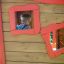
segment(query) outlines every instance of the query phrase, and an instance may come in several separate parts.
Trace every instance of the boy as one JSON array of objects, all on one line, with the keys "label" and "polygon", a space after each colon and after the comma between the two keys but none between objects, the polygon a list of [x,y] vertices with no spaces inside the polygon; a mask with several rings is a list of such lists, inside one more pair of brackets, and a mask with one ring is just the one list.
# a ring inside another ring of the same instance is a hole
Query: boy
[{"label": "boy", "polygon": [[30,26],[31,20],[31,15],[26,13],[25,14],[21,14],[20,17],[20,21],[22,22],[18,25],[17,23],[16,28],[18,30],[20,30],[31,29],[31,24]]}]

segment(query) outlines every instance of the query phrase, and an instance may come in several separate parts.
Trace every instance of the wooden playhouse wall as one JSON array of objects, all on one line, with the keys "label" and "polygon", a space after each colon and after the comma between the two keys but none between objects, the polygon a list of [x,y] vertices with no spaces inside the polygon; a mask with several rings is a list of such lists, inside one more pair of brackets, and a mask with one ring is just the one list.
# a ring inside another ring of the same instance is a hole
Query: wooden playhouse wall
[{"label": "wooden playhouse wall", "polygon": [[44,26],[46,27],[47,26],[52,23],[60,22],[64,21],[64,5],[50,5],[46,4],[36,3],[32,0],[2,0],[2,13],[3,25],[4,39],[5,48],[6,56],[6,64],[51,64],[60,63],[64,63],[64,55],[58,56],[60,57],[52,58],[54,59],[49,58],[46,47],[43,40],[42,39],[40,34],[34,35],[19,35],[15,36],[11,35],[10,30],[10,26],[9,15],[8,11],[10,7],[18,5],[32,4],[36,4],[40,6],[40,17],[41,27]]}]

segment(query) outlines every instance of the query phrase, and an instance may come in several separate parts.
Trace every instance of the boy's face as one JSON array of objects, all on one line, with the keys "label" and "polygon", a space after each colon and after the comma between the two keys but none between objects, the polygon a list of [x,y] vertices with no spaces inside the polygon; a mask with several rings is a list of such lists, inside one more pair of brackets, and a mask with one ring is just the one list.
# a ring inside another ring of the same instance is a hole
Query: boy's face
[{"label": "boy's face", "polygon": [[22,25],[22,23],[28,25],[29,25],[31,21],[31,17],[27,18],[26,18],[21,15],[20,17],[21,23]]}]

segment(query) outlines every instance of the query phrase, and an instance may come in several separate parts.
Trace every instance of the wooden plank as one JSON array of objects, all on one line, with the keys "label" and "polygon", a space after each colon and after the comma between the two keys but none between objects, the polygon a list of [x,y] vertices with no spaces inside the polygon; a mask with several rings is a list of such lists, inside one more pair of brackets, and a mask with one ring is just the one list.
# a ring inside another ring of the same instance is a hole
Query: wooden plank
[{"label": "wooden plank", "polygon": [[13,2],[13,3],[17,2],[18,3],[22,2],[23,3],[28,3],[26,2],[30,3],[34,3],[34,1],[32,0],[2,0],[3,3]]},{"label": "wooden plank", "polygon": [[9,19],[9,13],[2,13],[2,18],[3,22],[10,22]]},{"label": "wooden plank", "polygon": [[14,41],[27,42],[42,42],[43,41],[40,34],[36,35],[18,35],[14,36],[10,34],[12,33],[8,32],[4,32],[4,41]]},{"label": "wooden plank", "polygon": [[59,23],[64,22],[64,14],[58,14],[46,13],[42,13],[40,18],[41,22],[41,23],[42,28],[44,26],[45,27],[51,24],[55,23]]},{"label": "wooden plank", "polygon": [[[11,7],[16,6],[18,6],[21,5],[19,6],[23,5],[32,4],[30,3],[2,3],[2,12],[7,12],[8,12]],[[4,10],[5,10],[6,11],[4,11]]]},{"label": "wooden plank", "polygon": [[[39,5],[40,9],[40,12],[44,12],[53,13],[64,13],[64,5],[55,5],[43,4],[37,4]],[[9,8],[13,6],[23,5],[30,4],[36,4],[38,3],[31,3],[33,2],[29,3],[25,3],[27,2],[23,3],[19,2],[21,3],[2,3],[2,12],[8,12]],[[14,1],[15,0],[13,0],[13,1]]]},{"label": "wooden plank", "polygon": [[33,42],[34,43],[30,42],[28,43],[27,41],[26,43],[20,42],[5,42],[5,47],[6,51],[15,51],[28,52],[42,52],[47,53],[45,49],[45,45],[41,42],[42,43],[38,42],[40,43],[36,42],[37,43]]},{"label": "wooden plank", "polygon": [[10,23],[3,23],[3,31],[10,31]]},{"label": "wooden plank", "polygon": [[16,62],[14,61],[19,62],[23,62],[21,61],[26,62],[39,62],[37,63],[42,62],[55,63],[64,63],[64,59],[56,58],[52,58],[52,59],[48,57],[48,54],[40,53],[29,53],[17,52],[6,52],[6,60],[8,61],[12,61]]},{"label": "wooden plank", "polygon": [[33,63],[29,62],[13,62],[7,61],[7,63],[5,64],[52,64],[50,63],[45,63],[47,62],[43,63],[44,62],[40,63],[34,62],[36,63],[32,62]]},{"label": "wooden plank", "polygon": [[42,12],[49,13],[55,13],[60,14],[58,13],[63,14],[64,12],[64,5],[60,5],[50,4],[39,4],[40,8],[41,13]]}]

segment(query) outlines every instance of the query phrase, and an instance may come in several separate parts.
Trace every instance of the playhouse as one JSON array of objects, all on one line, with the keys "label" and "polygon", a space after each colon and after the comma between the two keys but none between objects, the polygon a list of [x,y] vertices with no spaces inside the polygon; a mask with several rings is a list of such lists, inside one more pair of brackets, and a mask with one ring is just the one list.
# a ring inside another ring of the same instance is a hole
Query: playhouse
[{"label": "playhouse", "polygon": [[[63,35],[64,31],[63,25],[64,19],[64,7],[63,2],[58,2],[61,3],[59,6],[56,1],[56,3],[54,3],[50,4],[51,1],[48,2],[50,3],[45,3],[41,2],[45,0],[36,0],[38,1],[32,0],[1,0],[0,5],[0,64],[48,64],[59,63],[57,64],[62,63],[64,63],[64,51],[61,50],[64,50],[64,42],[63,44],[64,40],[61,38],[64,38],[64,33]],[[51,27],[51,32],[50,30]],[[48,37],[45,37],[46,36]]]}]

